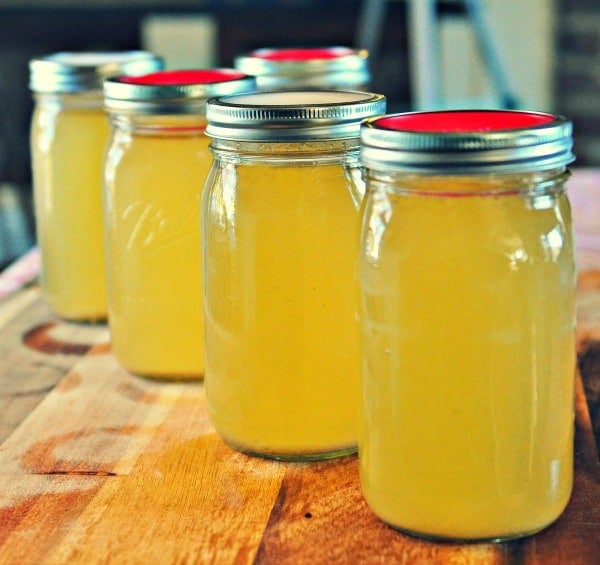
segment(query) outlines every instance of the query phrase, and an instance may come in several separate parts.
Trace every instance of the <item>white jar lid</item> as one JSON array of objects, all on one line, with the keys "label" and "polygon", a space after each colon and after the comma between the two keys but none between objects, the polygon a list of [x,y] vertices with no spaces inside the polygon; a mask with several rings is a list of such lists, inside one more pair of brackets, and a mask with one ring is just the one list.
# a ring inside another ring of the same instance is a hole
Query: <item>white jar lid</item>
[{"label": "white jar lid", "polygon": [[102,83],[105,78],[121,74],[140,74],[162,69],[164,64],[161,58],[147,51],[108,51],[106,52],[60,52],[45,56],[32,59],[29,63],[30,75],[30,81],[29,86],[32,91],[38,93],[74,93],[98,90],[102,90]]}]

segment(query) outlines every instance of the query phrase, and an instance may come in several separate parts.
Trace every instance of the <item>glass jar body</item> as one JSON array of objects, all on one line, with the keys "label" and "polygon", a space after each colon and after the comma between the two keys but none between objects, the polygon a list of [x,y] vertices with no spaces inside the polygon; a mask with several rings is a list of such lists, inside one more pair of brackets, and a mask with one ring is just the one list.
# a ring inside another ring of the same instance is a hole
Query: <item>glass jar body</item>
[{"label": "glass jar body", "polygon": [[71,95],[37,94],[31,129],[31,148],[33,187],[37,237],[42,263],[41,283],[44,296],[51,309],[62,318],[79,321],[99,321],[106,318],[107,309],[104,248],[102,220],[102,163],[109,129],[102,105],[101,93],[92,92]]},{"label": "glass jar body", "polygon": [[378,516],[394,527],[427,537],[460,540],[515,538],[538,531],[556,519],[567,504],[572,487],[573,461],[573,398],[575,358],[574,309],[575,272],[570,208],[560,171],[503,175],[453,176],[387,174],[368,169],[359,261],[360,311],[363,357],[363,383],[359,448],[361,482],[367,501]]},{"label": "glass jar body", "polygon": [[204,345],[200,229],[199,216],[201,192],[212,161],[204,131],[206,122],[202,116],[129,116],[112,114],[112,128],[104,170],[105,185],[104,204],[108,268],[108,290],[109,322],[113,350],[120,363],[131,372],[142,376],[170,379],[200,378],[204,371]]},{"label": "glass jar body", "polygon": [[204,242],[206,349],[206,389],[209,414],[219,434],[234,448],[251,454],[283,459],[317,459],[341,455],[356,450],[359,371],[355,275],[360,203],[364,191],[357,160],[357,142],[268,143],[228,142],[213,139],[215,161],[204,192],[202,225]]}]

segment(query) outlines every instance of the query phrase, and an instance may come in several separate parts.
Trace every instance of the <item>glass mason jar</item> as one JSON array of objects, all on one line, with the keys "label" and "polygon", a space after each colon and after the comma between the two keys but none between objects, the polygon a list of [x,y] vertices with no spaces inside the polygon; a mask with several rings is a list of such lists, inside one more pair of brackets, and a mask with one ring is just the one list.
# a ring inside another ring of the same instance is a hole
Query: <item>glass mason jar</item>
[{"label": "glass mason jar", "polygon": [[247,74],[256,76],[259,90],[293,90],[305,88],[355,90],[363,90],[369,86],[370,74],[368,66],[368,54],[367,50],[336,46],[334,47],[300,48],[266,48],[258,49],[235,58],[234,65],[237,69]]},{"label": "glass mason jar", "polygon": [[31,127],[31,152],[36,228],[42,263],[41,281],[43,294],[50,308],[62,318],[79,321],[99,321],[105,319],[107,313],[101,194],[103,157],[109,129],[102,99],[102,82],[105,77],[120,73],[145,73],[162,67],[162,60],[151,53],[133,50],[129,52],[63,52],[30,60],[30,88],[34,92],[35,104]]},{"label": "glass mason jar", "polygon": [[205,279],[206,374],[205,379],[208,411],[218,433],[230,446],[250,454],[281,459],[300,460],[332,457],[356,451],[359,377],[358,337],[355,270],[360,206],[364,191],[358,165],[359,127],[361,119],[385,112],[385,97],[369,93],[336,91],[290,91],[221,98],[209,101],[207,134],[213,138],[211,146],[215,159],[203,196],[202,215]]},{"label": "glass mason jar", "polygon": [[575,332],[574,292],[576,280],[570,207],[564,187],[572,154],[571,122],[549,114],[497,110],[432,112],[392,115],[364,122],[361,133],[361,161],[368,192],[364,202],[359,267],[363,364],[362,412],[359,445],[360,477],[366,499],[376,514],[391,526],[424,537],[458,540],[501,540],[527,535],[542,529],[556,519],[569,501],[573,471]]},{"label": "glass mason jar", "polygon": [[200,229],[199,219],[201,191],[212,162],[205,133],[205,109],[207,97],[255,90],[255,79],[232,69],[193,70],[161,71],[136,77],[115,77],[104,82],[105,105],[110,117],[111,129],[104,170],[109,324],[113,352],[121,364],[131,372],[141,376],[170,379],[201,378],[204,372],[204,347]]}]

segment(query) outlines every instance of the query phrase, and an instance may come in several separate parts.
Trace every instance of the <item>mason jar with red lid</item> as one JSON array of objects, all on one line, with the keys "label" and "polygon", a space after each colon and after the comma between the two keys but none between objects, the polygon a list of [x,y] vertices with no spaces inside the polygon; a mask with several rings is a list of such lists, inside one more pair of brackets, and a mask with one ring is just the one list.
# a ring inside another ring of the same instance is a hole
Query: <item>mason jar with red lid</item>
[{"label": "mason jar with red lid", "polygon": [[495,110],[461,110],[400,114],[366,120],[361,127],[361,162],[367,190],[363,207],[359,273],[363,379],[361,430],[359,445],[361,484],[369,505],[387,524],[420,536],[456,540],[502,540],[531,534],[549,525],[562,513],[570,497],[573,477],[573,401],[575,358],[575,271],[571,214],[565,187],[569,163],[573,160],[571,122],[563,117],[543,113]]},{"label": "mason jar with red lid", "polygon": [[205,134],[207,99],[214,96],[255,91],[255,79],[233,69],[163,70],[137,77],[125,76],[104,81],[105,107],[110,116],[111,133],[104,166],[104,208],[107,252],[108,306],[112,348],[119,362],[131,372],[143,376],[174,379],[201,378],[204,372],[204,342],[200,227],[200,197],[212,160],[208,149],[209,139]]}]

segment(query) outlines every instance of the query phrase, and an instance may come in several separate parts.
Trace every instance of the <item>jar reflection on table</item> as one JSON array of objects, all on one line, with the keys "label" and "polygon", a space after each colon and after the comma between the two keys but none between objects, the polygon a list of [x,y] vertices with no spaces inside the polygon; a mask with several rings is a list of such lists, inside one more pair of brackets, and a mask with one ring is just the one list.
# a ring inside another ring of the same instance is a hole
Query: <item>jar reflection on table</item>
[{"label": "jar reflection on table", "polygon": [[359,372],[355,274],[360,204],[364,191],[358,167],[358,128],[362,118],[383,112],[386,100],[378,95],[352,92],[314,91],[227,97],[209,102],[207,132],[211,136],[215,162],[205,189],[203,208],[206,332],[206,391],[209,414],[219,434],[234,448],[256,455],[286,459],[314,459],[336,456],[356,450]]},{"label": "jar reflection on table", "polygon": [[[359,279],[362,299],[363,378],[362,427],[359,446],[361,481],[369,505],[387,524],[426,537],[460,540],[513,538],[536,532],[554,521],[566,507],[573,484],[573,382],[575,365],[574,294],[576,278],[570,208],[565,191],[565,165],[572,160],[569,122],[541,114],[466,113],[459,115],[429,114],[421,121],[411,115],[372,122],[363,128],[363,159],[368,191],[364,209]],[[487,138],[482,127],[494,130]]]},{"label": "jar reflection on table", "polygon": [[31,127],[32,172],[37,238],[41,253],[42,271],[41,280],[44,297],[52,310],[63,318],[80,321],[105,320],[107,312],[101,193],[103,156],[109,131],[102,96],[102,80],[114,73],[142,73],[161,68],[161,59],[147,52],[128,52],[64,52],[33,59],[30,63],[30,86],[36,101]]},{"label": "jar reflection on table", "polygon": [[204,346],[200,222],[200,201],[202,189],[212,162],[205,133],[205,103],[213,95],[255,90],[255,80],[232,69],[207,69],[186,71],[163,71],[137,77],[116,77],[105,82],[105,102],[111,118],[112,131],[105,164],[105,215],[108,269],[109,324],[113,351],[121,364],[133,373],[144,376],[169,379],[201,378],[204,372]]}]

